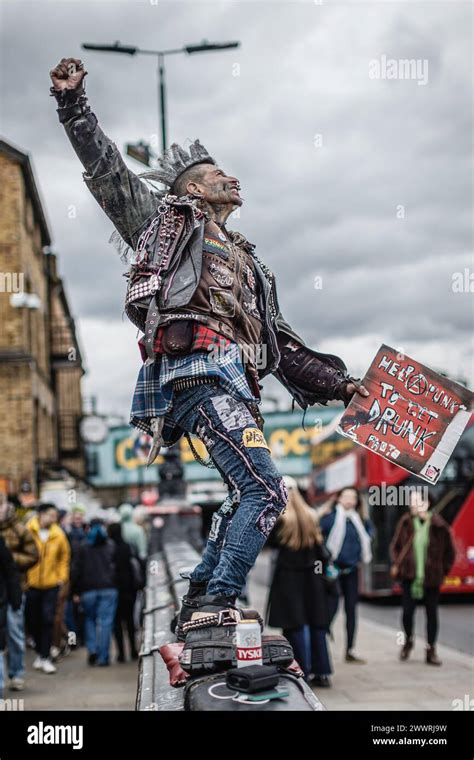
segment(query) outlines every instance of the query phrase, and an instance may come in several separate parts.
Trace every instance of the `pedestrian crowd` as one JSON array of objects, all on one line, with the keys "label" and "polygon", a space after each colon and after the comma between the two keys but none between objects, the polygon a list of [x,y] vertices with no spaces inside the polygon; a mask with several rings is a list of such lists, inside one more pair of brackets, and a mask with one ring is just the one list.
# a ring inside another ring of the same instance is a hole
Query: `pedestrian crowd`
[{"label": "pedestrian crowd", "polygon": [[22,691],[25,686],[25,654],[28,646],[35,650],[32,669],[47,675],[53,675],[60,671],[60,661],[73,650],[84,647],[87,653],[84,661],[90,666],[105,667],[111,664],[111,641],[115,639],[116,663],[138,659],[137,637],[140,624],[141,592],[145,584],[145,567],[147,552],[147,535],[142,518],[144,510],[125,503],[115,510],[104,510],[101,515],[88,514],[84,507],[77,505],[68,510],[60,509],[52,503],[41,502],[26,512],[15,498],[3,496],[0,501],[0,700],[7,691]]},{"label": "pedestrian crowd", "polygon": [[[272,627],[281,628],[291,645],[308,682],[317,687],[330,687],[333,669],[327,637],[333,639],[332,627],[342,599],[345,615],[345,662],[355,665],[363,665],[367,662],[355,652],[360,573],[362,567],[372,562],[373,525],[368,518],[361,493],[355,487],[345,487],[324,505],[313,509],[306,503],[293,478],[285,477],[289,497],[285,511],[277,521],[267,541],[275,554],[265,621]],[[432,498],[416,488],[410,495],[410,509],[399,518],[390,547],[391,560],[390,577],[401,585],[402,601],[402,622],[405,639],[398,656],[402,662],[407,660],[413,647],[413,624],[417,604],[423,604],[426,610],[426,664],[441,666],[436,650],[438,630],[438,607],[440,588],[455,559],[455,551],[450,527],[433,509]]]},{"label": "pedestrian crowd", "polygon": [[[77,504],[67,511],[45,501],[26,513],[11,497],[0,500],[0,700],[7,690],[22,691],[25,685],[25,649],[29,646],[35,650],[32,668],[50,676],[60,671],[60,662],[73,649],[85,647],[87,666],[106,667],[111,664],[111,640],[115,639],[115,663],[138,659],[137,644],[147,551],[147,534],[143,524],[143,511],[127,503],[96,517]],[[333,624],[342,600],[345,617],[345,662],[361,666],[367,662],[355,652],[361,567],[372,563],[373,524],[369,521],[361,493],[352,486],[343,488],[321,507],[309,507],[293,478],[285,477],[289,502],[269,535],[268,544],[273,550],[273,566],[266,613],[267,625],[282,629],[308,682],[317,687],[330,687],[333,668],[330,650]],[[422,604],[426,611],[426,664],[441,666],[437,650],[439,590],[454,561],[455,551],[450,527],[433,508],[432,498],[415,489],[410,496],[410,508],[400,516],[390,546],[391,578],[400,584],[402,603],[402,624],[405,638],[398,657],[406,662],[414,645],[413,628],[417,605]]]}]

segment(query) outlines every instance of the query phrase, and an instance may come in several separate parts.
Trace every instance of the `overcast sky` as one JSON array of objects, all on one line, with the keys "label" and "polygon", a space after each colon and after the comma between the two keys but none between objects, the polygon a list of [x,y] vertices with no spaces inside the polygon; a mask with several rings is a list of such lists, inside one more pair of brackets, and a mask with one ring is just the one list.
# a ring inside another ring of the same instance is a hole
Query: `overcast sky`
[{"label": "overcast sky", "polygon": [[[340,354],[353,374],[363,374],[382,341],[401,349],[420,361],[473,383],[473,294],[453,291],[453,273],[472,272],[472,5],[460,2],[404,3],[233,2],[97,1],[28,2],[1,0],[1,136],[31,154],[73,313],[78,322],[88,372],[83,389],[98,396],[100,412],[127,415],[140,362],[135,329],[122,315],[125,283],[123,266],[108,240],[112,227],[83,184],[80,165],[58,123],[48,73],[61,57],[82,57],[88,70],[87,93],[103,129],[120,146],[139,139],[156,142],[158,126],[155,58],[111,55],[81,51],[81,42],[111,43],[116,40],[146,48],[173,48],[201,41],[241,40],[240,50],[167,58],[169,140],[180,142],[198,137],[225,170],[240,178],[245,205],[228,226],[242,231],[257,247],[257,254],[277,273],[280,305],[287,320],[311,347]],[[386,59],[418,61],[418,75],[407,80],[399,67],[395,79],[372,77]],[[280,387],[274,379],[264,381],[268,393]]]}]

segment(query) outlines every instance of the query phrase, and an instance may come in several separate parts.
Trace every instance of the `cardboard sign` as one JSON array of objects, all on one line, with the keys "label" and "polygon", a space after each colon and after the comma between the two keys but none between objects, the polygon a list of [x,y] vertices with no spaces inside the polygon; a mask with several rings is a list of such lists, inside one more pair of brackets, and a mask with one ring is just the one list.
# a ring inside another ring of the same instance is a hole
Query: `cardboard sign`
[{"label": "cardboard sign", "polygon": [[418,362],[382,344],[363,381],[370,395],[367,399],[355,393],[340,422],[338,432],[432,484],[437,482],[470,418],[473,407],[474,395],[470,390],[444,377]]}]

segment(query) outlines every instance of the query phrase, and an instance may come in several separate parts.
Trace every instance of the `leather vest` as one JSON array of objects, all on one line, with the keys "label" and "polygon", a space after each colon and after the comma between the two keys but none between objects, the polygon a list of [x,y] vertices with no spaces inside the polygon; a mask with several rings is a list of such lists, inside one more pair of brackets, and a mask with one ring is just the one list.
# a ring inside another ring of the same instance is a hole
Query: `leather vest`
[{"label": "leather vest", "polygon": [[249,345],[251,350],[244,356],[246,364],[256,366],[261,378],[278,367],[279,353],[275,330],[278,311],[272,273],[254,254],[254,246],[237,231],[226,231],[226,236],[214,222],[205,222],[203,213],[191,203],[167,195],[157,210],[158,214],[146,223],[133,241],[134,261],[127,275],[129,279],[126,298],[125,311],[130,320],[144,333],[143,343],[147,356],[145,364],[152,364],[156,358],[153,347],[157,330],[174,320],[188,320],[204,324],[217,333],[243,346]]},{"label": "leather vest", "polygon": [[177,319],[183,319],[187,313],[194,320],[201,321],[215,331],[235,341],[240,345],[260,346],[262,337],[262,319],[258,306],[258,286],[252,257],[247,248],[248,244],[242,236],[233,235],[233,241],[228,239],[215,223],[207,222],[204,231],[201,275],[197,286],[189,302],[183,307],[173,310],[161,312],[160,324]]}]

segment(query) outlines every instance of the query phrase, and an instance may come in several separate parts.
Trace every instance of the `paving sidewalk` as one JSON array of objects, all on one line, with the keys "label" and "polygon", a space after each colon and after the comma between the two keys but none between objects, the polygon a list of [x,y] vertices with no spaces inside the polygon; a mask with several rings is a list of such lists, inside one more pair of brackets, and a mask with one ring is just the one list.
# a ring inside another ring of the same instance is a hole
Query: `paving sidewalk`
[{"label": "paving sidewalk", "polygon": [[[416,638],[415,647],[408,662],[402,663],[398,658],[397,634],[401,631],[363,618],[363,609],[359,615],[356,652],[368,662],[364,665],[348,664],[343,661],[344,647],[344,616],[341,610],[334,623],[334,642],[329,641],[333,664],[332,689],[314,689],[318,697],[328,710],[445,710],[453,710],[453,700],[464,700],[466,694],[474,698],[474,674],[473,661],[471,657],[447,646],[439,645],[438,652],[443,663],[441,667],[427,666],[424,661],[425,643],[420,637]],[[250,575],[249,586],[251,606],[264,611],[268,589],[261,579],[267,575],[257,566]],[[265,556],[257,561],[265,563]],[[443,614],[449,614],[449,610],[443,610]]]},{"label": "paving sidewalk", "polygon": [[438,646],[438,653],[444,665],[439,667],[425,665],[425,641],[418,636],[410,658],[407,662],[400,662],[398,656],[397,631],[359,616],[356,652],[367,661],[366,665],[347,664],[343,660],[344,636],[343,626],[344,616],[340,613],[335,621],[334,630],[335,642],[330,643],[333,659],[333,689],[320,689],[317,694],[329,710],[440,710],[445,711],[453,709],[453,700],[458,699],[464,700],[465,695],[474,696],[474,685],[473,662],[469,656],[446,646]]},{"label": "paving sidewalk", "polygon": [[47,675],[32,669],[31,665],[35,655],[31,650],[27,651],[26,687],[23,692],[5,691],[5,698],[22,698],[25,710],[134,710],[138,678],[138,662],[129,662],[122,664],[113,664],[108,667],[91,667],[86,664],[86,649],[82,647],[57,663],[57,674]]},{"label": "paving sidewalk", "polygon": [[[357,653],[368,660],[366,665],[353,665],[343,662],[344,634],[344,615],[339,612],[334,625],[335,642],[330,642],[333,664],[332,689],[315,689],[319,699],[330,710],[435,710],[444,711],[453,709],[453,700],[458,699],[464,701],[465,695],[474,698],[474,671],[472,658],[450,647],[441,645],[437,648],[444,665],[438,668],[425,665],[424,660],[425,641],[418,637],[410,660],[402,664],[398,658],[397,630],[393,625],[393,615],[386,626],[366,618],[361,607],[357,635]],[[139,666],[135,663],[114,664],[108,668],[89,667],[86,663],[86,650],[82,648],[59,662],[57,674],[49,676],[33,671],[31,666],[34,656],[30,649],[27,653],[27,684],[23,693],[6,692],[5,697],[24,699],[24,710],[134,710]],[[251,604],[263,612],[267,598],[268,558],[263,554],[250,574],[249,585]],[[444,608],[441,615],[449,614],[449,608]]]}]

